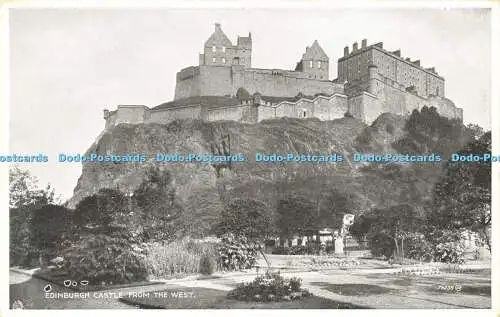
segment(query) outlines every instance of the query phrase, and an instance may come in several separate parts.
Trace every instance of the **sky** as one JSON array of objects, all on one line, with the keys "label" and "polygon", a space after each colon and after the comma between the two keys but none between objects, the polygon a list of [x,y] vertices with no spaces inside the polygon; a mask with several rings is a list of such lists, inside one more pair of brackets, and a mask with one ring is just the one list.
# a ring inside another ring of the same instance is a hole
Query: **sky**
[{"label": "sky", "polygon": [[81,173],[81,165],[74,163],[54,163],[59,153],[84,153],[96,139],[104,127],[103,109],[115,110],[118,104],[134,104],[152,107],[173,99],[176,72],[187,66],[198,65],[198,54],[202,52],[204,41],[214,32],[214,23],[220,23],[224,32],[235,43],[237,35],[246,36],[251,32],[253,42],[252,67],[294,69],[306,48],[317,39],[330,59],[330,79],[335,79],[337,71],[337,59],[342,56],[344,47],[366,38],[369,44],[383,42],[386,50],[401,49],[401,56],[420,60],[423,67],[435,67],[437,72],[446,79],[446,96],[464,110],[464,123],[477,123],[486,129],[491,129],[491,46],[490,13],[488,9],[333,9],[320,8],[276,9],[150,9],[124,8],[96,9],[27,9],[15,8],[10,13],[10,114],[9,129],[10,153],[45,153],[52,162],[20,166],[30,170],[40,181],[40,185],[52,184],[64,200],[69,199]]}]

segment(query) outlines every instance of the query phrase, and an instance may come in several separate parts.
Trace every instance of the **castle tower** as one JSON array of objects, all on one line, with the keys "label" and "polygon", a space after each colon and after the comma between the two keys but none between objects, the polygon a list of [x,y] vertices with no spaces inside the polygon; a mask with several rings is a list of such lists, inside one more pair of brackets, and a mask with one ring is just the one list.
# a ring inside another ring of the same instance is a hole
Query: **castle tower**
[{"label": "castle tower", "polygon": [[200,54],[199,65],[222,66],[242,65],[246,68],[251,68],[251,57],[252,43],[251,34],[247,37],[238,37],[236,46],[235,47],[223,31],[219,23],[215,23],[215,28],[214,32],[207,40],[204,45],[204,53]]},{"label": "castle tower", "polygon": [[308,74],[310,78],[328,80],[329,78],[329,58],[319,44],[317,40],[315,40],[311,47],[306,47],[306,51],[303,55],[301,61],[297,64],[296,71],[300,71],[304,72]]}]

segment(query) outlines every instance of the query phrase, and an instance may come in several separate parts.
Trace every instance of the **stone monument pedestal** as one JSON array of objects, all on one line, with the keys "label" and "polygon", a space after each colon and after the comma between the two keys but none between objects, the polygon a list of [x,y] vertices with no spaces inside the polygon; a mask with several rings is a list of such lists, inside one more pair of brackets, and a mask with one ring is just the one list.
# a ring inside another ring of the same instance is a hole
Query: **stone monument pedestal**
[{"label": "stone monument pedestal", "polygon": [[335,254],[344,254],[344,243],[343,238],[339,236],[335,238],[334,245]]}]

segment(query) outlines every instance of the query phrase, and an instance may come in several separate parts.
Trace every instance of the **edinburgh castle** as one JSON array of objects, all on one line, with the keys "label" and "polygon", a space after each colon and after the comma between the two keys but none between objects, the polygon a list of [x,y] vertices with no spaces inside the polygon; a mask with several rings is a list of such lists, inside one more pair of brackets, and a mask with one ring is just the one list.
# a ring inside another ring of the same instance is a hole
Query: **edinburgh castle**
[{"label": "edinburgh castle", "polygon": [[222,30],[220,24],[215,24],[215,31],[204,44],[203,52],[199,56],[199,65],[185,68],[177,73],[174,100],[151,108],[141,105],[119,105],[116,111],[103,110],[107,128],[122,123],[167,123],[177,119],[200,119],[208,121],[227,120],[255,123],[262,120],[282,117],[305,118],[315,117],[321,120],[332,120],[348,115],[370,124],[381,114],[388,112],[405,116],[424,106],[435,107],[442,116],[462,120],[462,109],[455,106],[453,102],[445,97],[445,80],[433,68],[423,68],[419,61],[401,57],[401,52],[384,50],[382,42],[368,45],[367,40],[362,40],[361,45],[354,43],[351,49],[345,46],[342,58],[338,58],[338,71],[336,79],[331,80],[329,73],[329,58],[317,41],[307,48],[294,70],[252,68],[252,37],[238,37],[235,46]]}]

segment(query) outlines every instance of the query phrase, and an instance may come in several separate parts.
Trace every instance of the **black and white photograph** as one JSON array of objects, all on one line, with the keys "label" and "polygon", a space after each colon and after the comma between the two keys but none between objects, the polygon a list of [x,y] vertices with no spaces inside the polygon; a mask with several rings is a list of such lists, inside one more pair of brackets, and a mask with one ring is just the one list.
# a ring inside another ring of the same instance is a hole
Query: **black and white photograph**
[{"label": "black and white photograph", "polygon": [[492,167],[500,162],[500,154],[492,150],[492,106],[493,45],[491,6],[366,6],[348,7],[307,4],[284,6],[198,6],[145,7],[133,6],[14,6],[7,10],[6,50],[8,70],[7,148],[0,153],[0,166],[8,170],[9,310],[142,309],[200,310],[207,309],[335,309],[492,309]]}]

